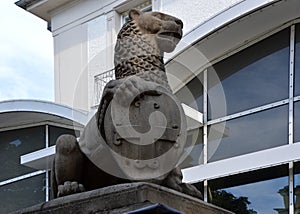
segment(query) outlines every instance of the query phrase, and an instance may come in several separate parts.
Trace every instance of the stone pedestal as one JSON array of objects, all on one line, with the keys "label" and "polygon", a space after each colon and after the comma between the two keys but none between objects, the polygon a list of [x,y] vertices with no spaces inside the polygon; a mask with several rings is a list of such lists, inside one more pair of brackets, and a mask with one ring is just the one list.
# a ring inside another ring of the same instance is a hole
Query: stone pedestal
[{"label": "stone pedestal", "polygon": [[34,214],[47,214],[51,213],[64,214],[70,213],[74,214],[89,213],[103,214],[148,213],[163,213],[206,214],[230,214],[230,212],[179,192],[154,184],[139,182],[141,183],[122,184],[82,193],[72,195],[56,199],[15,212],[15,214],[23,214],[27,213]]}]

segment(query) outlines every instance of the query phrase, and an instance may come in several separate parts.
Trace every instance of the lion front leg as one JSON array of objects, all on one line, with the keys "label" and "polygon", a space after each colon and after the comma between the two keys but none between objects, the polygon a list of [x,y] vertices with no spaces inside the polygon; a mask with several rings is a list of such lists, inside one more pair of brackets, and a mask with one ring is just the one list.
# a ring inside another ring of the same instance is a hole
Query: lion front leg
[{"label": "lion front leg", "polygon": [[83,170],[84,158],[77,141],[75,137],[71,135],[62,135],[57,139],[56,146],[56,152],[54,162],[52,168],[52,186],[54,197],[59,197],[76,193],[85,191],[85,190],[82,184]]}]

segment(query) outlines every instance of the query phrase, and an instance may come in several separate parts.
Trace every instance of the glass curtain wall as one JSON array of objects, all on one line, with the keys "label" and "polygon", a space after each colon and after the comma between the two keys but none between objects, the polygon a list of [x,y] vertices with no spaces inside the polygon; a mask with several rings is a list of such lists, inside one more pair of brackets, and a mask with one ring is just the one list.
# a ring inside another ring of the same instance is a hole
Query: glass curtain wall
[{"label": "glass curtain wall", "polygon": [[[198,110],[204,113],[204,122],[202,130],[203,134],[202,148],[207,147],[207,151],[202,149],[201,155],[204,155],[203,164],[209,163],[226,160],[226,159],[300,142],[300,23],[280,29],[275,33],[263,39],[204,70],[199,74],[206,76],[201,84],[194,84],[190,82],[187,86],[195,97],[193,101],[187,99],[183,92],[177,94],[180,100],[192,107],[196,105]],[[289,169],[293,164],[289,165],[283,165],[221,178],[205,181],[195,185],[199,186],[204,185],[205,194],[207,200],[227,209],[226,203],[234,201],[244,208],[236,213],[290,213],[289,208],[289,193],[291,186],[295,184],[295,195],[300,192],[296,187],[300,186],[300,169],[296,172],[295,183],[291,182],[293,174]],[[199,153],[191,153],[188,161],[196,160]],[[222,95],[226,101],[224,109],[218,98]],[[219,199],[226,197],[226,201],[222,204]],[[295,45],[295,53],[291,50]],[[187,166],[195,166],[194,162]],[[288,138],[291,134],[295,139]],[[289,90],[291,86],[295,91]],[[204,89],[206,85],[208,90]]]},{"label": "glass curtain wall", "polygon": [[235,213],[244,214],[254,214],[289,213],[289,188],[288,165],[283,165],[281,166],[259,170],[219,179],[209,181],[209,202],[222,207]]},{"label": "glass curtain wall", "polygon": [[45,125],[38,126],[6,131],[0,131],[0,159],[1,163],[0,168],[1,172],[0,177],[0,196],[1,200],[0,205],[0,213],[7,213],[43,202],[49,200],[50,184],[49,178],[50,173],[46,170],[37,170],[20,164],[20,157],[23,155],[34,152],[54,144],[58,136],[62,134],[71,134],[76,136],[75,132],[78,136],[79,131],[74,131],[74,129]]}]

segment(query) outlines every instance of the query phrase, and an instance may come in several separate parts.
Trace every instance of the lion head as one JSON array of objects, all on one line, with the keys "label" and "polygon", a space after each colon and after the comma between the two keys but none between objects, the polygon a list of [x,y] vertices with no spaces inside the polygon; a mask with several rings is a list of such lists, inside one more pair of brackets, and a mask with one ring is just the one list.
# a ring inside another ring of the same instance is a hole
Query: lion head
[{"label": "lion head", "polygon": [[130,19],[138,26],[141,33],[145,35],[153,35],[157,42],[158,47],[161,51],[166,52],[172,52],[182,37],[182,32],[183,24],[181,20],[172,16],[163,13],[157,12],[153,12],[143,13],[137,10],[132,9],[129,14]]},{"label": "lion head", "polygon": [[158,12],[148,12],[144,13],[134,9],[129,12],[129,22],[125,23],[118,35],[115,50],[115,65],[116,79],[124,77],[128,74],[132,74],[147,70],[153,70],[157,69],[164,70],[163,61],[163,52],[172,52],[182,37],[182,32],[183,24],[181,20],[172,16]]}]

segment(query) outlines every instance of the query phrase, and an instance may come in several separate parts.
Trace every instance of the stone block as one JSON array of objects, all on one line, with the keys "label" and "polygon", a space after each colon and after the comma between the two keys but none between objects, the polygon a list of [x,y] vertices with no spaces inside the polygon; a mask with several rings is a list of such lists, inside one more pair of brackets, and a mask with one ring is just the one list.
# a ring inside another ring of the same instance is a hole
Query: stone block
[{"label": "stone block", "polygon": [[144,210],[164,208],[166,210],[170,209],[172,211],[160,212],[144,212],[147,213],[173,213],[196,214],[231,214],[231,212],[225,210],[204,202],[198,199],[171,189],[150,183],[140,182],[136,183],[121,184],[81,193],[67,196],[59,198],[27,208],[14,212],[14,214],[47,214],[51,213],[62,214],[84,214],[88,213],[99,214],[105,214],[136,213],[140,213]]}]

